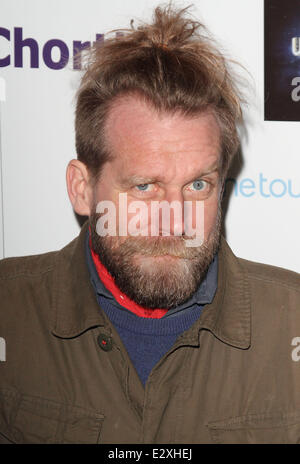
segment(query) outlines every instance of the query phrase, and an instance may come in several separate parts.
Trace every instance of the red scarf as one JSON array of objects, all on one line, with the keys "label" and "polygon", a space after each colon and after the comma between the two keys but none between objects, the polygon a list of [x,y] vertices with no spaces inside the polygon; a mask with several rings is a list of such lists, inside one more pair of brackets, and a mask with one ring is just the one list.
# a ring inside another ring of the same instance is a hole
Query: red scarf
[{"label": "red scarf", "polygon": [[97,271],[100,279],[108,290],[110,291],[118,303],[135,314],[141,317],[148,318],[160,318],[164,316],[168,310],[159,308],[155,309],[149,309],[141,306],[136,303],[132,300],[118,288],[114,281],[114,279],[103,264],[101,262],[98,254],[93,250],[90,236],[89,240],[89,244],[94,264]]}]

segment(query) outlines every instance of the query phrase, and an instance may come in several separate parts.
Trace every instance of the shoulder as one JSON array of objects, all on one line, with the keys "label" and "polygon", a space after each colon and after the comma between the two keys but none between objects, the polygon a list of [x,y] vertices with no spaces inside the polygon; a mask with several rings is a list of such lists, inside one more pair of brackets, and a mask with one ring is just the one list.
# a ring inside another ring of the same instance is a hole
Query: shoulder
[{"label": "shoulder", "polygon": [[0,281],[10,280],[13,279],[32,276],[32,277],[47,273],[53,270],[56,260],[59,251],[52,251],[45,253],[41,254],[17,257],[11,257],[0,260]]},{"label": "shoulder", "polygon": [[248,279],[254,283],[252,284],[260,285],[271,286],[272,288],[277,287],[285,288],[300,293],[300,274],[296,272],[290,270],[275,266],[252,261],[247,260],[242,258],[238,258],[239,262],[247,273]]},{"label": "shoulder", "polygon": [[262,322],[261,318],[266,318],[276,325],[276,319],[279,318],[277,325],[282,327],[286,322],[290,318],[290,326],[298,325],[300,320],[300,275],[296,272],[279,267],[250,261],[245,259],[238,258],[240,263],[243,267],[248,284],[248,288],[250,291],[250,299],[252,303],[252,308],[256,315],[256,319],[263,325],[268,322]]},{"label": "shoulder", "polygon": [[[16,257],[10,257],[0,260],[0,301],[1,327],[3,332],[11,333],[22,332],[23,328],[29,326],[38,327],[42,320],[48,320],[51,315],[51,309],[54,303],[57,292],[58,284],[64,285],[63,281],[58,281],[63,277],[65,271],[69,276],[68,264],[73,253],[77,238],[61,249],[44,253],[32,255]],[[62,270],[59,275],[58,269]]]},{"label": "shoulder", "polygon": [[68,262],[75,250],[79,237],[75,237],[72,241],[59,250],[51,251],[39,254],[24,256],[4,258],[0,260],[0,283],[2,281],[25,277],[37,277],[55,271],[56,266],[59,259],[63,259]]},{"label": "shoulder", "polygon": [[230,278],[235,280],[240,278],[242,275],[252,286],[252,288],[284,289],[289,290],[293,292],[300,293],[300,274],[296,272],[281,267],[248,260],[237,256],[231,248],[224,237],[221,237],[220,256],[225,264],[225,273],[230,274]]}]

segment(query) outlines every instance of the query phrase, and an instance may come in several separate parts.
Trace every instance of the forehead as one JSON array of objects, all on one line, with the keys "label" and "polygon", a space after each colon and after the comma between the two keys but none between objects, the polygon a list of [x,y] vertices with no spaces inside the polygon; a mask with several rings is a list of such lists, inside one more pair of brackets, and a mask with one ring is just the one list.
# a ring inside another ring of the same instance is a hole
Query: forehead
[{"label": "forehead", "polygon": [[168,165],[168,171],[172,170],[185,172],[188,176],[196,167],[200,169],[219,161],[220,151],[220,129],[214,116],[210,111],[193,117],[188,117],[178,112],[173,113],[159,112],[152,106],[138,97],[126,96],[118,99],[110,109],[105,126],[105,136],[108,149],[115,157],[114,163],[116,170],[121,169],[124,174],[132,175],[144,171],[146,166],[149,174],[162,173]]}]

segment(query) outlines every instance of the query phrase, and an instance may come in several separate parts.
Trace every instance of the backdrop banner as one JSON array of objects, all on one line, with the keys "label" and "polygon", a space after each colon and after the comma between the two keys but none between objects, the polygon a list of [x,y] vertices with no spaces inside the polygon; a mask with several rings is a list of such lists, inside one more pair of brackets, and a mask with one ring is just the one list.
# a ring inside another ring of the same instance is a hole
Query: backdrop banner
[{"label": "backdrop banner", "polygon": [[[64,1],[58,0],[0,0],[0,175],[0,248],[0,257],[31,255],[60,249],[79,234],[82,219],[75,215],[66,189],[66,169],[70,160],[76,158],[74,119],[76,104],[76,94],[82,75],[81,65],[87,49],[96,41],[102,41],[116,34],[118,28],[138,27],[140,21],[151,21],[154,8],[165,0],[109,0]],[[300,0],[242,0],[174,0],[175,5],[183,8],[193,4],[189,11],[192,17],[204,24],[213,37],[220,52],[237,64],[232,65],[241,82],[248,82],[241,86],[246,102],[243,107],[246,131],[241,131],[241,149],[228,175],[223,204],[225,237],[235,254],[246,259],[278,266],[299,272],[300,188],[299,126],[300,110]]]},{"label": "backdrop banner", "polygon": [[300,121],[300,0],[265,0],[265,120],[282,121]]}]

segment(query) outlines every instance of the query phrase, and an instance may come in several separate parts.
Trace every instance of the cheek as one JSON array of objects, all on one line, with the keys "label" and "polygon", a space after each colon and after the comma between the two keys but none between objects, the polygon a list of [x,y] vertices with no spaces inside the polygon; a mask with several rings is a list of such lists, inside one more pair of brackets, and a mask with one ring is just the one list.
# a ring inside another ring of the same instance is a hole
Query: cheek
[{"label": "cheek", "polygon": [[[214,230],[218,214],[219,206],[219,199],[218,195],[210,198],[199,202],[199,209],[195,202],[192,203],[192,207],[191,214],[187,215],[186,218],[188,224],[192,224],[193,230],[197,230],[202,233],[204,233],[204,239],[207,239],[211,232]],[[188,233],[188,227],[187,230]]]},{"label": "cheek", "polygon": [[98,205],[98,203],[106,201],[111,202],[114,204],[115,208],[118,208],[118,194],[108,185],[104,182],[102,182],[96,186],[94,192],[94,201],[95,205]]},{"label": "cheek", "polygon": [[219,199],[217,198],[213,198],[215,199],[210,199],[210,201],[205,202],[204,209],[204,230],[205,238],[207,238],[215,226],[218,213],[219,205]]},{"label": "cheek", "polygon": [[122,236],[136,235],[140,234],[145,236],[150,235],[151,213],[151,209],[148,203],[130,199],[126,193],[118,192],[117,194],[113,195],[116,215],[116,224],[118,233]]}]

